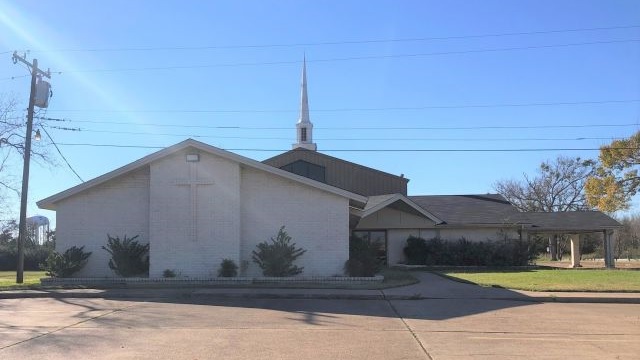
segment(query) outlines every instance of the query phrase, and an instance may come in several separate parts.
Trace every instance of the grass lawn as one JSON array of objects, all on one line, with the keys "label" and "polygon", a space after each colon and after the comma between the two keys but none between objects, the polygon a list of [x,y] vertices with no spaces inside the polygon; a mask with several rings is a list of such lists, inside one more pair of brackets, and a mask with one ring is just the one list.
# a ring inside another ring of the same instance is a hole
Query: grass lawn
[{"label": "grass lawn", "polygon": [[535,291],[575,291],[598,292],[640,292],[640,271],[626,270],[545,269],[534,269],[532,270],[495,271],[471,271],[467,272],[449,271],[442,271],[443,275],[484,286],[494,286],[512,289]]},{"label": "grass lawn", "polygon": [[0,289],[4,289],[13,288],[17,289],[38,286],[40,285],[40,278],[46,277],[45,272],[43,271],[24,271],[23,281],[24,280],[23,284],[16,284],[16,271],[0,271]]}]

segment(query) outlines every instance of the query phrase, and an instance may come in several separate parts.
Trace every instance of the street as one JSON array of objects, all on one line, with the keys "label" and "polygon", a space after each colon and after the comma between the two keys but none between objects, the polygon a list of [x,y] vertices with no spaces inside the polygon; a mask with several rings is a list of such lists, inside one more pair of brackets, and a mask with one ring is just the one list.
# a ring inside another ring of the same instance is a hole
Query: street
[{"label": "street", "polygon": [[124,299],[33,298],[0,300],[0,359],[319,359],[571,359],[637,359],[640,352],[640,304],[545,303],[511,300],[476,299],[376,300],[280,299],[220,299],[199,297],[195,298]]}]

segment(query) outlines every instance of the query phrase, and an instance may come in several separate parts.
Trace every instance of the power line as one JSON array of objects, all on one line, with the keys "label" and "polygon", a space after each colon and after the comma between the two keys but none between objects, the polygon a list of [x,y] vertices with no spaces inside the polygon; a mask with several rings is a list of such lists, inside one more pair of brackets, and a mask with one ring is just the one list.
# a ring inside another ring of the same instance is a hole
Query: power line
[{"label": "power line", "polygon": [[23,78],[30,77],[30,75],[22,75],[18,76],[13,76],[4,78],[0,78],[0,82],[1,81],[13,80]]},{"label": "power line", "polygon": [[[455,130],[504,129],[541,129],[564,128],[583,128],[624,127],[637,126],[637,123],[625,123],[621,124],[589,124],[567,125],[534,125],[512,126],[470,126],[448,127],[401,127],[374,127],[370,126],[362,127],[313,127],[317,129],[330,130]],[[140,123],[109,121],[75,120],[44,117],[37,117],[42,120],[65,121],[83,123],[105,124],[118,125],[137,125],[142,126],[165,127],[188,128],[249,130],[290,130],[292,127],[263,127],[241,126],[233,126],[195,125],[173,124]]]},{"label": "power line", "polygon": [[[379,138],[367,138],[360,137],[356,138],[315,138],[319,141],[574,141],[597,140],[606,140],[611,141],[617,139],[610,137],[582,137],[560,138],[467,138],[395,138],[391,137]],[[152,136],[165,136],[199,138],[231,139],[250,140],[291,140],[291,137],[274,137],[252,136],[231,136],[209,135],[187,134],[165,133],[158,133],[125,131],[100,130],[80,128],[73,128],[53,126],[46,126],[51,129],[55,129],[67,131],[118,134]]]},{"label": "power line", "polygon": [[[156,51],[180,51],[203,50],[228,49],[263,48],[273,48],[296,47],[336,45],[347,45],[381,43],[416,42],[425,41],[467,39],[493,37],[551,34],[556,33],[613,30],[638,28],[640,25],[629,25],[625,26],[596,27],[588,28],[561,29],[519,32],[511,32],[469,35],[436,36],[428,37],[379,39],[329,41],[298,43],[270,44],[219,45],[187,46],[145,47],[113,48],[58,49],[53,50],[41,51],[36,50],[35,52],[45,53],[52,52],[125,52]],[[11,53],[9,51],[0,54]]]},{"label": "power line", "polygon": [[84,181],[71,165],[64,155],[62,153],[55,141],[52,138],[44,126],[41,126],[42,129],[48,137],[51,142],[54,146],[59,154],[65,162],[69,168],[76,176],[81,182],[85,182]]},{"label": "power line", "polygon": [[[549,102],[514,103],[490,104],[441,105],[412,106],[404,107],[383,107],[359,108],[313,109],[313,112],[343,112],[366,111],[386,111],[409,110],[447,109],[486,108],[515,107],[557,106],[591,105],[629,103],[640,102],[640,99],[622,99],[618,100],[571,101]],[[295,113],[300,110],[266,109],[256,109],[252,110],[246,109],[228,109],[224,110],[202,109],[178,110],[172,109],[162,110],[158,109],[138,110],[125,110],[93,109],[62,109],[58,110],[53,110],[50,112],[93,112],[116,113],[218,113]]]},{"label": "power line", "polygon": [[[513,51],[580,46],[622,43],[639,42],[640,39],[629,39],[625,40],[617,40],[599,41],[545,45],[538,45],[515,47],[485,49],[435,52],[425,53],[403,54],[381,55],[362,56],[324,59],[311,60],[307,60],[308,63],[313,62],[334,62],[360,60],[367,60],[399,58],[450,55],[495,52]],[[78,70],[73,70],[67,71],[61,70],[55,71],[60,74],[67,73],[134,72],[148,71],[169,70],[203,69],[207,68],[224,67],[249,66],[272,65],[281,65],[300,64],[299,60],[294,61],[282,61],[260,62],[208,64],[200,65],[184,65],[130,68],[108,69]]]},{"label": "power line", "polygon": [[[323,152],[537,152],[560,151],[599,151],[601,148],[514,148],[512,149],[322,149]],[[62,146],[76,146],[99,147],[122,148],[163,149],[167,147],[159,146],[131,145],[105,144],[77,143],[58,143]],[[221,150],[232,151],[244,151],[267,152],[286,152],[290,149],[275,149],[253,148],[227,148]],[[616,147],[611,150],[639,150],[639,148],[631,147]]]}]

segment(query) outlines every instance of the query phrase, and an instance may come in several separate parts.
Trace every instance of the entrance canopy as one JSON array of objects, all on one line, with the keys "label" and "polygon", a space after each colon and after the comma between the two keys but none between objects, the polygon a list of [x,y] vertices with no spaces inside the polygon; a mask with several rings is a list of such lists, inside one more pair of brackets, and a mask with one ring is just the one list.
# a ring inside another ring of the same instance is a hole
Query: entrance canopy
[{"label": "entrance canopy", "polygon": [[528,228],[529,234],[571,235],[571,252],[572,266],[578,267],[580,259],[579,240],[581,234],[602,232],[604,236],[604,253],[605,267],[610,268],[615,267],[614,261],[612,237],[614,230],[623,227],[619,222],[604,213],[597,211],[576,211],[572,212],[527,212],[522,214],[531,222],[531,227]]}]

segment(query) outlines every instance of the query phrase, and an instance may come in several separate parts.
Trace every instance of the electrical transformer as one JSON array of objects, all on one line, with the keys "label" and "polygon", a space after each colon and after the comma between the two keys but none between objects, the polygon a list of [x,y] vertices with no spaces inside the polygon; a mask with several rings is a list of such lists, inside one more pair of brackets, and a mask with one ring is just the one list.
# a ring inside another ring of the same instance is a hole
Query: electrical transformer
[{"label": "electrical transformer", "polygon": [[36,85],[36,92],[34,100],[34,105],[41,108],[47,108],[51,92],[51,86],[49,82],[43,80],[39,80]]}]

